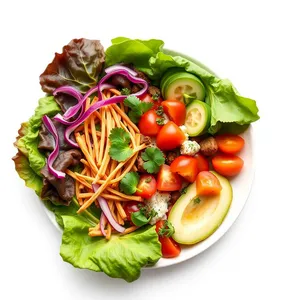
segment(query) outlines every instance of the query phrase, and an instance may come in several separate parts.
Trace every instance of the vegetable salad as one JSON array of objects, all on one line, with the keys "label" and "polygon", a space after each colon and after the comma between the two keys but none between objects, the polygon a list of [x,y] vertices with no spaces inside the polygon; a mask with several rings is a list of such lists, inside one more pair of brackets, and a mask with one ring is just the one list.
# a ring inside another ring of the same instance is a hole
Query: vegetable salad
[{"label": "vegetable salad", "polygon": [[[27,186],[33,189],[55,216],[63,232],[60,254],[63,259],[76,267],[105,272],[109,276],[124,279],[129,282],[138,279],[142,267],[155,264],[159,259],[170,259],[181,254],[181,244],[194,244],[209,236],[217,227],[209,228],[217,217],[219,225],[227,214],[232,198],[229,179],[242,171],[244,161],[237,155],[247,144],[238,134],[246,130],[249,124],[259,119],[257,106],[254,100],[239,95],[230,81],[218,78],[205,69],[182,57],[169,55],[164,52],[162,40],[136,40],[120,37],[112,40],[112,45],[105,50],[98,40],[75,39],[65,46],[61,54],[56,53],[54,59],[40,76],[40,84],[46,95],[40,99],[34,114],[28,122],[22,123],[15,145],[18,151],[14,159],[16,170]],[[191,218],[195,224],[198,217],[213,202],[222,204],[225,208],[206,221],[209,226],[199,229],[203,234],[187,241],[185,237],[189,234],[180,220]]]}]

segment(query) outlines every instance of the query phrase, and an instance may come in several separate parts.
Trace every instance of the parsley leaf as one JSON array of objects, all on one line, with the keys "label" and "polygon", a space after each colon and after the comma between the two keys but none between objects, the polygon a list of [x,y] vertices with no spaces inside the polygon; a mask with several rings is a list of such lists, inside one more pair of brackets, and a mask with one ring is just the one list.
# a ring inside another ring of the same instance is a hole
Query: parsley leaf
[{"label": "parsley leaf", "polygon": [[134,194],[137,190],[137,186],[139,182],[139,176],[137,172],[128,172],[120,182],[120,190],[125,193],[125,194],[130,195]]},{"label": "parsley leaf", "polygon": [[159,171],[159,167],[163,164],[164,164],[165,160],[163,153],[158,148],[154,147],[149,147],[151,148],[148,148],[143,152],[141,156],[144,161],[143,168],[149,173],[156,173]]},{"label": "parsley leaf", "polygon": [[139,120],[142,115],[146,112],[152,108],[153,104],[149,102],[143,102],[139,100],[136,96],[130,95],[124,101],[124,105],[125,105],[131,109],[131,110],[128,114],[129,118],[135,123],[138,123]]},{"label": "parsley leaf", "polygon": [[130,140],[130,135],[124,129],[120,128],[113,128],[110,133],[109,138],[111,145],[109,151],[109,155],[110,155],[112,159],[116,160],[119,162],[124,161],[132,155],[133,151],[129,146]]},{"label": "parsley leaf", "polygon": [[159,229],[158,234],[161,236],[167,237],[171,237],[175,232],[175,230],[172,224],[172,223],[167,220],[165,220],[163,225],[164,226]]}]

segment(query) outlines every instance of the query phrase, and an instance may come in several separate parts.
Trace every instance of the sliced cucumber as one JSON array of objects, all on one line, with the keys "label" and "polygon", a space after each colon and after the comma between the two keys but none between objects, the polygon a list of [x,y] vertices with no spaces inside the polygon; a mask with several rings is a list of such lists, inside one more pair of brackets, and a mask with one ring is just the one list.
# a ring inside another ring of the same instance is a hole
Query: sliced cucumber
[{"label": "sliced cucumber", "polygon": [[187,132],[189,136],[197,136],[202,134],[205,133],[208,128],[210,124],[211,114],[211,110],[209,106],[205,103],[199,100],[194,100],[187,106],[186,110],[186,114],[185,125],[187,129]]},{"label": "sliced cucumber", "polygon": [[186,94],[202,101],[205,97],[205,89],[201,81],[195,75],[185,72],[177,72],[170,75],[166,78],[165,77],[162,86],[161,84],[161,89],[164,99],[176,99],[180,101],[184,102],[184,94]]}]

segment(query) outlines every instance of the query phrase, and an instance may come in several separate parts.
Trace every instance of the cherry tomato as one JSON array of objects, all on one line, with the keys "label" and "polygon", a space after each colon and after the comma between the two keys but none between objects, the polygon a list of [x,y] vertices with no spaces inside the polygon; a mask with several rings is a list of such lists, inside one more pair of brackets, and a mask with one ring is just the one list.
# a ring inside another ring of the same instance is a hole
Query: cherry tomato
[{"label": "cherry tomato", "polygon": [[163,107],[164,111],[170,119],[172,121],[177,125],[180,126],[184,124],[185,122],[186,113],[186,109],[185,104],[177,100],[166,100],[161,103],[162,107]]},{"label": "cherry tomato", "polygon": [[154,176],[145,174],[141,176],[137,187],[137,191],[135,194],[142,197],[143,198],[148,199],[152,197],[155,193],[157,190],[157,184]]},{"label": "cherry tomato", "polygon": [[185,135],[181,129],[173,122],[169,121],[162,127],[157,136],[157,141],[156,139],[157,147],[163,150],[171,150],[175,148],[180,146],[185,140],[186,139]]},{"label": "cherry tomato", "polygon": [[177,173],[186,179],[190,183],[195,181],[196,177],[199,172],[197,159],[194,158],[190,156],[184,155],[180,155],[182,156],[179,156],[172,162],[170,166],[171,170],[173,173]]},{"label": "cherry tomato", "polygon": [[202,154],[198,153],[193,157],[197,160],[198,164],[198,166],[199,172],[204,171],[208,171],[209,169],[209,163],[207,159]]},{"label": "cherry tomato", "polygon": [[220,183],[218,178],[215,175],[208,171],[202,171],[197,175],[196,182],[197,195],[202,196],[211,196],[218,195],[222,189],[222,187]]},{"label": "cherry tomato", "polygon": [[244,162],[241,158],[235,155],[231,154],[220,154],[212,158],[212,164],[214,169],[220,174],[224,176],[234,176],[241,172],[242,167],[243,169]]},{"label": "cherry tomato", "polygon": [[144,102],[148,102],[153,104],[152,108],[155,109],[156,109],[160,106],[162,102],[162,98],[160,97],[156,100],[154,100],[152,96],[150,94],[146,94],[144,95],[139,97],[140,100]]},{"label": "cherry tomato", "polygon": [[139,207],[137,206],[141,203],[134,201],[127,201],[126,203],[125,201],[124,207],[123,207],[126,214],[127,220],[131,222],[134,225],[131,221],[131,213],[139,211]]},{"label": "cherry tomato", "polygon": [[[162,256],[165,258],[171,258],[176,257],[180,254],[181,250],[180,246],[171,238],[170,237],[160,236],[159,234],[159,240],[161,244],[161,246]],[[156,232],[159,233],[160,227],[161,229],[164,225],[164,222],[165,221],[161,220],[156,223]]]},{"label": "cherry tomato", "polygon": [[215,137],[218,147],[218,149],[224,153],[231,154],[235,154],[241,151],[244,146],[244,144],[245,142],[243,138],[237,135],[227,134],[222,134],[224,135],[219,135]]},{"label": "cherry tomato", "polygon": [[161,130],[162,126],[158,125],[156,121],[160,117],[157,115],[155,110],[150,110],[148,111],[142,115],[138,124],[140,131],[143,135],[150,136],[156,136],[160,130]]},{"label": "cherry tomato", "polygon": [[164,164],[164,165],[161,166],[157,176],[157,189],[160,191],[167,191],[167,192],[180,190],[182,185],[182,181],[179,175],[175,173],[172,173],[171,170],[170,166]]}]

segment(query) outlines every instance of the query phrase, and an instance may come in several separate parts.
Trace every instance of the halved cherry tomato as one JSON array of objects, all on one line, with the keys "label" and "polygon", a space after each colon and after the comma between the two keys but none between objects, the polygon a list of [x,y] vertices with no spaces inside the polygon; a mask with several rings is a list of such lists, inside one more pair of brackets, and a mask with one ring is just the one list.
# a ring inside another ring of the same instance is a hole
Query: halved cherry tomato
[{"label": "halved cherry tomato", "polygon": [[198,166],[199,172],[204,171],[208,171],[209,169],[209,163],[208,161],[202,154],[198,153],[193,157],[197,160],[198,164]]},{"label": "halved cherry tomato", "polygon": [[157,184],[154,176],[146,174],[145,174],[141,176],[139,182],[137,186],[137,190],[135,194],[142,197],[143,198],[148,199],[152,197],[155,193],[157,190]]},{"label": "halved cherry tomato", "polygon": [[164,111],[170,119],[172,121],[177,125],[180,126],[184,124],[185,122],[186,113],[186,109],[185,104],[177,100],[166,100],[161,103],[161,104],[164,110]]},{"label": "halved cherry tomato", "polygon": [[245,142],[243,138],[237,135],[227,134],[222,134],[224,135],[219,135],[215,137],[218,147],[218,149],[224,153],[231,154],[235,154],[241,151],[244,146],[244,144]]},{"label": "halved cherry tomato", "polygon": [[197,175],[196,182],[197,195],[202,196],[211,196],[218,195],[222,189],[222,187],[220,183],[218,178],[213,174],[210,172],[206,171],[202,171]]},{"label": "halved cherry tomato", "polygon": [[242,167],[243,169],[244,162],[241,158],[235,155],[231,154],[220,154],[212,158],[212,164],[214,169],[220,174],[224,176],[234,176],[241,172]]},{"label": "halved cherry tomato", "polygon": [[[180,254],[181,250],[180,246],[171,238],[170,237],[160,236],[159,234],[159,240],[161,244],[161,246],[162,256],[165,258],[171,258],[176,257]],[[159,233],[160,228],[164,227],[164,222],[165,221],[161,220],[156,223],[156,232]]]},{"label": "halved cherry tomato", "polygon": [[141,203],[134,201],[126,201],[123,207],[126,215],[127,220],[131,222],[134,225],[131,221],[131,213],[139,211],[139,207],[137,206]]},{"label": "halved cherry tomato", "polygon": [[160,130],[161,130],[162,126],[157,124],[157,119],[160,118],[157,114],[156,111],[151,109],[142,115],[138,124],[140,131],[143,135],[150,136],[156,136]]},{"label": "halved cherry tomato", "polygon": [[157,189],[160,191],[165,191],[167,192],[180,190],[182,185],[182,181],[179,175],[175,173],[172,173],[171,170],[170,166],[169,166],[165,164],[161,166],[157,176]]},{"label": "halved cherry tomato", "polygon": [[139,97],[140,100],[144,102],[152,103],[153,104],[152,108],[155,109],[157,109],[159,105],[160,106],[162,102],[162,98],[160,97],[156,100],[154,100],[152,96],[150,94],[146,94],[144,95]]},{"label": "halved cherry tomato", "polygon": [[162,127],[157,136],[157,141],[156,139],[157,147],[163,150],[170,150],[174,149],[179,146],[184,142],[186,138],[184,133],[183,132],[174,122],[170,121],[169,121]]},{"label": "halved cherry tomato", "polygon": [[170,166],[171,170],[173,173],[177,173],[183,177],[189,182],[194,182],[198,173],[199,173],[198,164],[198,160],[193,157],[185,155],[180,155],[182,156],[179,156],[172,162]]}]

